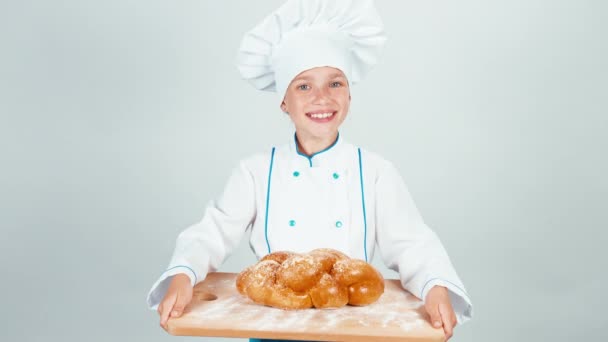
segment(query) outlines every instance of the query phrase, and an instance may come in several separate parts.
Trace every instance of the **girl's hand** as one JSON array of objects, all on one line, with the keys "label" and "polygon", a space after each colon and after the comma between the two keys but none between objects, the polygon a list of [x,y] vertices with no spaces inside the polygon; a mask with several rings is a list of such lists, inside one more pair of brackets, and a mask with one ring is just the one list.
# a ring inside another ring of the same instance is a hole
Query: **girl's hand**
[{"label": "girl's hand", "polygon": [[193,294],[193,290],[190,279],[186,274],[178,274],[173,277],[166,293],[157,310],[160,316],[160,324],[163,329],[167,330],[167,323],[169,316],[174,317],[180,317],[185,307],[190,303]]},{"label": "girl's hand", "polygon": [[440,286],[434,286],[427,294],[425,302],[425,308],[430,316],[431,323],[433,327],[438,328],[443,327],[444,332],[446,337],[446,341],[450,339],[453,334],[453,328],[457,325],[457,320],[453,309],[450,300],[447,288]]}]

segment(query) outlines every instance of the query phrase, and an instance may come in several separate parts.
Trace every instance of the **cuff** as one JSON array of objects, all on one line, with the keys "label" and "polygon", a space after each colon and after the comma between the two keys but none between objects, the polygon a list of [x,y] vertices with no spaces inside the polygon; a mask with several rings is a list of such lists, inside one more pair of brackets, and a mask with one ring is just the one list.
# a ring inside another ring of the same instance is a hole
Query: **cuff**
[{"label": "cuff", "polygon": [[163,298],[174,275],[182,273],[187,275],[190,279],[192,287],[197,283],[197,277],[194,271],[189,266],[179,265],[168,269],[162,274],[152,287],[148,294],[147,299],[148,307],[153,310],[156,310],[160,302]]},{"label": "cuff", "polygon": [[473,309],[470,298],[464,289],[446,280],[438,278],[434,278],[427,281],[421,292],[421,299],[426,303],[426,297],[431,288],[435,286],[443,286],[447,288],[451,303],[455,313],[459,325],[462,324],[471,319],[473,315]]}]

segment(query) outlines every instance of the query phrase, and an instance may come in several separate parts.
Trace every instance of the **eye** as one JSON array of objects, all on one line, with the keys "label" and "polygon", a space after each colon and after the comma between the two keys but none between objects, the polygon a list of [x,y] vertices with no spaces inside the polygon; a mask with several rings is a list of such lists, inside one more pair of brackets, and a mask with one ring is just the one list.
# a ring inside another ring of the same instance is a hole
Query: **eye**
[{"label": "eye", "polygon": [[333,81],[330,85],[330,86],[335,88],[340,87],[343,85],[342,82],[336,81],[334,83]]},{"label": "eye", "polygon": [[306,84],[302,84],[296,87],[300,90],[308,90],[310,87]]}]

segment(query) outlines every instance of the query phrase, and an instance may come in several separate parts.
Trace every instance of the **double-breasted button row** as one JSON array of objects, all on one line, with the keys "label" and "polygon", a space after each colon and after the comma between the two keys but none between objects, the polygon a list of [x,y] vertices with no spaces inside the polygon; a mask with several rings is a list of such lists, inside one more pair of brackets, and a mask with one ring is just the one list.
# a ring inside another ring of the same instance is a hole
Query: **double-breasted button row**
[{"label": "double-breasted button row", "polygon": [[[337,228],[341,228],[343,225],[342,221],[339,220],[335,222],[335,227]],[[292,174],[295,178],[299,177],[301,174],[298,170],[294,170]],[[289,220],[288,225],[291,227],[295,227],[296,225],[296,221],[294,220]],[[330,176],[334,179],[339,179],[340,177],[339,173],[335,172]]]},{"label": "double-breasted button row", "polygon": [[[298,177],[302,174],[297,170],[293,172],[293,177]],[[336,172],[335,171],[332,175],[333,179],[337,179],[341,176]]]},{"label": "double-breasted button row", "polygon": [[[343,225],[343,223],[339,220],[335,222],[335,227],[337,228],[341,228]],[[296,222],[295,220],[291,220],[288,222],[290,227],[294,227],[296,226]]]}]

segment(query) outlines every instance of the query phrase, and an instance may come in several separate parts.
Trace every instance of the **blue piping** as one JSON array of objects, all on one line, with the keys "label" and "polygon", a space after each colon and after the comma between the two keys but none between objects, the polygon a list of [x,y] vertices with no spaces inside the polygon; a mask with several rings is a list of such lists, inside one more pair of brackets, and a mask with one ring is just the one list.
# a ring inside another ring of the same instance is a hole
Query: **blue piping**
[{"label": "blue piping", "polygon": [[302,153],[300,151],[298,147],[297,138],[297,136],[294,132],[294,138],[296,150],[298,155],[302,156],[308,159],[310,167],[312,167],[312,158],[317,155],[327,151],[334,147],[337,143],[340,137],[339,131],[336,139],[331,145],[324,149],[309,156]]},{"label": "blue piping", "polygon": [[197,276],[193,269],[187,266],[183,265],[178,265],[173,267],[172,267],[166,270],[165,270],[164,274],[165,273],[171,270],[176,268],[181,267],[185,268],[191,271],[194,276],[194,282],[196,285],[197,281]]},{"label": "blue piping", "polygon": [[265,221],[265,237],[269,255],[271,252],[270,246],[268,238],[268,218],[269,204],[270,192],[271,178],[273,166],[274,157],[275,151],[275,147],[272,148],[269,170],[268,179],[267,193],[266,200]]},{"label": "blue piping", "polygon": [[367,249],[367,229],[366,208],[365,206],[364,187],[363,177],[362,164],[361,150],[362,149],[358,148],[359,168],[361,189],[362,207],[363,212],[364,228],[364,247],[365,261],[368,262]]},{"label": "blue piping", "polygon": [[460,287],[452,282],[441,278],[432,278],[426,282],[421,291],[421,294],[419,298],[423,299],[424,301],[424,298],[422,298],[424,291],[429,283],[435,280],[440,280],[449,283],[461,291],[467,298],[469,297],[466,291],[465,291]]}]

